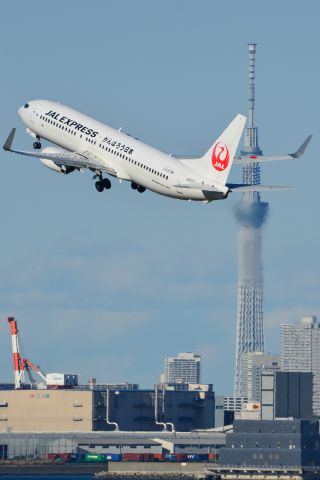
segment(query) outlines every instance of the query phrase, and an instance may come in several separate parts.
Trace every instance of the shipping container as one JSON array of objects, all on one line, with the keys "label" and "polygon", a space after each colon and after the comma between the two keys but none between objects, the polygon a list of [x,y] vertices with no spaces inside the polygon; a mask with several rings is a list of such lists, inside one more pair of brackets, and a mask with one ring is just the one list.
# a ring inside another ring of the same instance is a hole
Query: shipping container
[{"label": "shipping container", "polygon": [[165,454],[165,461],[176,461],[176,455],[174,454]]},{"label": "shipping container", "polygon": [[102,454],[86,453],[84,457],[84,461],[87,462],[97,462],[97,463],[101,462],[105,462],[106,461],[105,457],[106,456]]},{"label": "shipping container", "polygon": [[122,460],[125,461],[154,461],[154,454],[136,453],[124,453],[122,456]]},{"label": "shipping container", "polygon": [[208,455],[210,454],[206,453],[204,454],[199,454],[199,461],[208,461]]},{"label": "shipping container", "polygon": [[47,386],[77,386],[78,384],[78,375],[61,373],[48,373],[46,376],[46,382]]},{"label": "shipping container", "polygon": [[47,456],[48,460],[50,460],[55,463],[66,462],[70,461],[71,457],[71,454],[69,453],[48,453]]},{"label": "shipping container", "polygon": [[153,460],[156,461],[164,461],[165,459],[165,455],[160,453],[154,453],[153,455],[152,453]]},{"label": "shipping container", "polygon": [[182,453],[177,453],[176,456],[176,461],[179,462],[185,462],[187,459],[187,455]]},{"label": "shipping container", "polygon": [[112,453],[114,454],[104,454],[105,460],[107,461],[118,462],[122,460],[122,454],[116,454]]},{"label": "shipping container", "polygon": [[215,453],[209,453],[208,456],[208,461],[215,462],[217,461],[217,454]]},{"label": "shipping container", "polygon": [[186,461],[191,462],[196,461],[200,461],[200,455],[198,454],[187,454],[186,459]]}]

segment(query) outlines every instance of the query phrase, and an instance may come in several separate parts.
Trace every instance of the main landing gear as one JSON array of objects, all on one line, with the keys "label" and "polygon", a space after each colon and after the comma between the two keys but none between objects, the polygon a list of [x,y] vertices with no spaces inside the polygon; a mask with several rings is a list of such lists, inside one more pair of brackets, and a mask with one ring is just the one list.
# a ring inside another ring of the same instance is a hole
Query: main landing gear
[{"label": "main landing gear", "polygon": [[38,137],[37,135],[36,140],[33,144],[33,148],[36,150],[42,149],[41,148],[41,144],[39,135]]},{"label": "main landing gear", "polygon": [[99,180],[95,182],[95,187],[98,192],[102,192],[104,189],[108,189],[107,190],[111,188],[111,183],[109,179],[108,178],[104,178],[101,176],[99,176]]},{"label": "main landing gear", "polygon": [[140,186],[134,182],[131,183],[131,187],[133,190],[137,190],[140,193],[144,193],[146,190],[146,188],[142,186]]}]

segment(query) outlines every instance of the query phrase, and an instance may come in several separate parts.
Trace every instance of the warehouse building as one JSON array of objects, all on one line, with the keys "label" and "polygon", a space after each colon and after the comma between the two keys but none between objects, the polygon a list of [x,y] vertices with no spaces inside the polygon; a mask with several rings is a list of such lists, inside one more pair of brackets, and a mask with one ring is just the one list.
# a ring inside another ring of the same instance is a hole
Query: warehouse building
[{"label": "warehouse building", "polygon": [[234,424],[234,432],[226,434],[226,446],[220,450],[221,467],[236,468],[253,468],[268,467],[272,468],[295,467],[295,468],[320,466],[320,458],[319,447],[320,441],[318,421],[298,420],[260,420],[256,421],[252,420],[236,420]]},{"label": "warehouse building", "polygon": [[111,390],[79,389],[40,390],[0,390],[0,432],[82,432],[119,430],[124,431],[160,431],[168,427],[177,431],[187,431],[214,427],[214,392],[192,391],[179,391],[129,390]]},{"label": "warehouse building", "polygon": [[100,432],[82,433],[78,432],[60,433],[15,433],[9,431],[0,433],[0,459],[12,459],[16,458],[33,459],[44,459],[54,455],[60,455],[63,459],[63,455],[85,452],[96,454],[113,454],[118,455],[129,454],[160,455],[165,452],[194,454],[214,452],[225,444],[225,435],[212,432],[195,434],[193,433],[151,432],[149,436],[144,432],[139,433],[117,432]]}]

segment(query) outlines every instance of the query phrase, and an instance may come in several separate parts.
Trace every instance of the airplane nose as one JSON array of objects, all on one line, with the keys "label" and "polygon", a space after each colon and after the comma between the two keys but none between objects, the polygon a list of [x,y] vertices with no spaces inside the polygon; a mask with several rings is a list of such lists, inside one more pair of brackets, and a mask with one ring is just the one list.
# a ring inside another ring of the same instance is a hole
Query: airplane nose
[{"label": "airplane nose", "polygon": [[18,109],[18,113],[22,119],[26,118],[26,112],[27,112],[29,107],[30,107],[29,103],[26,103],[26,104],[22,106]]}]

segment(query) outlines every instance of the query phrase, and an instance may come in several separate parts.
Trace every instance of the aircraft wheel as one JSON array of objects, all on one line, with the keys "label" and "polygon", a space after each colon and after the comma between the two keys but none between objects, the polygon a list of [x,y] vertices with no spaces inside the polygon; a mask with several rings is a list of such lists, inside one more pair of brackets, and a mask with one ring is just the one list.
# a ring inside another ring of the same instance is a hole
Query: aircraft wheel
[{"label": "aircraft wheel", "polygon": [[95,187],[98,192],[102,192],[104,190],[104,186],[102,181],[98,181],[95,183]]},{"label": "aircraft wheel", "polygon": [[131,187],[133,190],[137,190],[138,189],[138,185],[134,182],[131,183]]},{"label": "aircraft wheel", "polygon": [[41,149],[41,142],[38,141],[33,143],[33,148],[36,149]]},{"label": "aircraft wheel", "polygon": [[137,190],[138,190],[139,193],[144,193],[146,190],[146,188],[141,186],[139,186]]},{"label": "aircraft wheel", "polygon": [[103,187],[106,189],[110,189],[111,187],[111,181],[107,178],[106,178],[102,180]]}]

